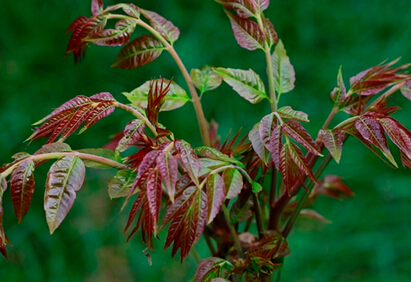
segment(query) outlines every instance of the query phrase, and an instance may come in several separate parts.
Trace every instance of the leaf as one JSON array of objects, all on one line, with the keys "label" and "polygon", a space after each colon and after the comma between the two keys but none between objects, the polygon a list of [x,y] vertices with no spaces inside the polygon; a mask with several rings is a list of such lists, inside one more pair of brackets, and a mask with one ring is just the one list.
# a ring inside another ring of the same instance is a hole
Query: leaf
[{"label": "leaf", "polygon": [[228,163],[242,164],[237,159],[233,157],[229,157],[228,155],[224,154],[218,150],[210,147],[204,146],[203,146],[195,149],[196,152],[205,157],[216,160],[222,161]]},{"label": "leaf", "polygon": [[258,129],[260,140],[266,149],[270,151],[271,153],[272,149],[270,143],[271,136],[273,132],[277,127],[277,118],[275,114],[274,113],[270,113],[262,118],[259,124]]},{"label": "leaf", "polygon": [[164,49],[164,47],[160,41],[151,35],[144,35],[135,39],[123,47],[112,66],[113,67],[120,67],[124,69],[128,69],[137,68],[150,62],[154,60],[159,57]]},{"label": "leaf", "polygon": [[10,243],[6,235],[5,234],[3,226],[3,214],[2,199],[3,195],[7,188],[7,182],[5,178],[4,178],[2,174],[0,174],[0,252],[7,260],[8,256],[6,246],[6,245]]},{"label": "leaf", "polygon": [[269,5],[270,1],[271,0],[251,0],[251,2],[253,2],[257,8],[257,10],[261,12],[267,9]]},{"label": "leaf", "polygon": [[272,159],[277,170],[279,170],[280,158],[282,147],[282,137],[283,133],[282,128],[281,126],[277,126],[272,133],[270,139],[270,146],[269,144],[272,154]]},{"label": "leaf", "polygon": [[366,140],[370,142],[379,149],[380,149],[384,156],[396,167],[398,167],[389,149],[383,127],[382,126],[377,119],[371,117],[371,116],[364,115],[362,116],[358,116],[354,124],[358,131],[363,137]]},{"label": "leaf", "polygon": [[174,143],[174,147],[176,150],[180,155],[180,161],[185,170],[198,188],[199,185],[198,178],[201,167],[200,162],[197,155],[196,155],[194,150],[191,148],[190,144],[183,140],[175,140]]},{"label": "leaf", "polygon": [[336,129],[332,130],[326,129],[321,129],[318,136],[330,153],[331,155],[337,163],[339,163],[341,158],[342,150],[342,146],[344,141],[345,135],[345,131],[341,129]]},{"label": "leaf", "polygon": [[243,179],[241,174],[237,169],[231,168],[227,168],[229,169],[224,170],[223,175],[225,191],[226,199],[232,199],[236,197],[241,191],[243,187]]},{"label": "leaf", "polygon": [[158,229],[158,219],[160,211],[161,200],[162,192],[161,180],[157,169],[153,169],[150,173],[147,179],[146,188],[147,197],[148,203],[154,234],[156,236]]},{"label": "leaf", "polygon": [[[228,261],[224,259],[215,257],[210,257],[203,259],[198,263],[195,274],[195,282],[209,282],[215,279],[212,278],[224,277],[228,278],[230,270],[233,268],[232,264]],[[223,279],[223,281],[229,281],[224,279]]]},{"label": "leaf", "polygon": [[327,175],[322,179],[318,183],[313,189],[309,197],[314,199],[320,195],[322,195],[341,200],[345,197],[348,198],[352,198],[355,194],[351,189],[342,182],[342,178],[336,175]]},{"label": "leaf", "polygon": [[[88,154],[101,157],[115,161],[120,162],[121,162],[121,158],[116,154],[116,152],[110,149],[102,148],[87,148],[85,149],[81,149],[76,151],[78,152]],[[90,160],[86,159],[82,159],[86,167],[98,169],[104,169],[113,168],[110,166],[106,165]]]},{"label": "leaf", "polygon": [[299,144],[305,148],[310,152],[315,155],[322,156],[321,153],[321,149],[318,144],[314,141],[305,129],[301,124],[292,120],[290,120],[284,123],[283,122],[282,128],[285,133],[293,139]]},{"label": "leaf", "polygon": [[224,8],[233,10],[237,13],[239,17],[244,18],[255,17],[255,13],[257,12],[257,8],[254,3],[254,2],[247,0],[217,0],[215,1],[221,4],[222,4]]},{"label": "leaf", "polygon": [[242,192],[240,195],[239,193],[239,200],[235,201],[230,211],[230,215],[231,223],[237,223],[246,221],[251,217],[252,217],[254,213],[253,208],[254,204],[250,196],[248,195],[244,195],[244,197]]},{"label": "leaf", "polygon": [[271,22],[268,18],[266,18],[264,19],[263,20],[264,29],[265,33],[265,37],[270,49],[275,44],[277,44],[279,39],[277,34],[272,23]]},{"label": "leaf", "polygon": [[155,168],[156,164],[156,159],[160,152],[161,151],[155,150],[153,150],[144,155],[144,157],[140,164],[138,168],[138,173],[136,178],[131,188],[131,189],[130,193],[133,194],[136,189],[137,188],[143,185],[147,180],[147,178],[151,172],[151,170]]},{"label": "leaf", "polygon": [[252,183],[252,189],[253,193],[257,194],[261,192],[263,189],[263,187],[258,182],[254,181]]},{"label": "leaf", "polygon": [[219,212],[225,198],[225,184],[224,180],[220,175],[216,174],[211,174],[207,179],[207,189],[208,209],[207,224],[210,224]]},{"label": "leaf", "polygon": [[199,69],[192,69],[190,73],[191,78],[193,82],[197,89],[199,89],[201,94],[219,87],[222,81],[222,78],[214,72],[212,68],[208,66],[204,66]]},{"label": "leaf", "polygon": [[241,18],[240,16],[234,15],[226,10],[224,10],[229,18],[234,34],[234,36],[237,42],[241,47],[251,51],[255,50],[260,49],[264,50],[264,46],[265,36],[263,32],[257,23],[249,19],[245,18]]},{"label": "leaf", "polygon": [[281,118],[284,119],[289,119],[297,121],[305,122],[309,122],[308,116],[305,112],[293,110],[290,106],[286,106],[279,108],[277,111]]},{"label": "leaf", "polygon": [[131,187],[136,176],[136,173],[130,170],[126,169],[124,170],[119,170],[115,176],[108,182],[108,190],[109,196],[111,199],[115,198],[126,197],[129,193]]},{"label": "leaf", "polygon": [[265,164],[267,164],[270,156],[270,153],[266,148],[262,142],[260,138],[259,129],[259,124],[256,124],[251,131],[250,131],[248,136],[252,144],[254,150],[260,158]]},{"label": "leaf", "polygon": [[342,67],[340,66],[337,77],[337,85],[333,90],[330,95],[331,100],[335,103],[333,104],[340,106],[343,100],[344,101],[346,98],[346,90],[343,79],[342,74]]},{"label": "leaf", "polygon": [[378,119],[384,130],[395,145],[409,158],[411,158],[411,132],[408,130],[400,123],[396,120],[392,118],[386,117],[388,118],[382,118]]},{"label": "leaf", "polygon": [[167,151],[163,151],[159,153],[159,154],[156,160],[157,167],[160,176],[167,190],[170,201],[174,204],[174,199],[176,188],[176,184],[178,176],[178,162],[176,158],[172,156],[171,152]]},{"label": "leaf", "polygon": [[145,125],[141,120],[136,119],[131,121],[126,125],[126,126],[124,130],[124,135],[120,140],[116,148],[116,151],[121,152],[125,151],[125,150],[131,146],[135,145],[140,139],[144,131]]},{"label": "leaf", "polygon": [[265,92],[264,84],[260,77],[251,69],[247,71],[243,70],[226,68],[213,68],[214,72],[215,72],[228,84],[242,97],[248,101],[253,104],[257,104],[264,99],[269,99]]},{"label": "leaf", "polygon": [[47,223],[51,234],[53,233],[64,219],[71,208],[76,197],[76,193],[81,187],[83,183],[85,175],[85,168],[84,164],[80,158],[71,156],[65,156],[65,157],[58,159],[51,167],[48,173],[47,177],[44,201],[44,207],[46,214]]},{"label": "leaf", "polygon": [[103,1],[101,0],[92,0],[91,7],[91,11],[93,15],[96,15],[102,12],[103,10]]},{"label": "leaf", "polygon": [[130,4],[123,4],[122,7],[123,11],[128,15],[135,18],[139,19],[140,17],[140,11],[141,9],[137,6],[133,4],[129,3]]},{"label": "leaf", "polygon": [[92,34],[82,40],[101,46],[121,46],[125,44],[129,41],[131,33],[133,33],[136,27],[136,23],[130,20],[126,19],[125,20],[121,20],[116,23],[115,29],[105,29],[100,32]]},{"label": "leaf", "polygon": [[169,84],[169,89],[165,97],[165,102],[161,107],[160,111],[168,111],[176,109],[183,106],[186,102],[190,100],[189,96],[187,95],[186,91],[173,81],[165,79],[154,79],[146,82],[139,87],[128,93],[123,91],[123,93],[132,104],[143,108],[147,108],[148,98],[148,94],[150,90],[150,84],[155,83],[153,84],[160,83]]},{"label": "leaf", "polygon": [[275,88],[279,95],[290,91],[294,89],[295,77],[295,72],[293,67],[290,62],[289,58],[286,54],[286,51],[283,44],[281,40],[279,40],[271,57],[271,61],[273,70],[273,75],[272,80],[273,78]]},{"label": "leaf", "polygon": [[327,223],[329,224],[332,223],[332,222],[316,211],[311,209],[302,209],[299,214],[300,219],[301,218],[305,218],[312,219],[322,222]]},{"label": "leaf", "polygon": [[29,208],[32,198],[35,187],[34,175],[33,174],[35,168],[33,160],[28,159],[21,162],[13,171],[11,175],[10,182],[10,187],[12,200],[15,214],[17,218],[19,224],[23,218],[26,214]]},{"label": "leaf", "polygon": [[43,145],[40,149],[36,151],[33,155],[37,155],[49,153],[58,152],[68,152],[72,151],[71,147],[68,144],[59,142],[57,143],[52,143]]},{"label": "leaf", "polygon": [[402,95],[408,99],[409,100],[411,100],[411,80],[408,80],[401,89],[401,91]]},{"label": "leaf", "polygon": [[141,14],[149,21],[151,26],[164,38],[171,43],[171,44],[177,40],[180,34],[180,32],[178,28],[173,25],[173,23],[167,20],[158,14],[154,12],[142,9],[140,9]]}]

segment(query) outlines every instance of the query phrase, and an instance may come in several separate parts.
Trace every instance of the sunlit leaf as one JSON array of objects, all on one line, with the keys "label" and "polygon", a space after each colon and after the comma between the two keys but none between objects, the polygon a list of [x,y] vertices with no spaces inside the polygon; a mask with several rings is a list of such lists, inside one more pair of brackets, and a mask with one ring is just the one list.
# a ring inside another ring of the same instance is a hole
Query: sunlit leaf
[{"label": "sunlit leaf", "polygon": [[135,105],[140,107],[147,108],[148,94],[150,90],[150,84],[162,83],[166,85],[170,84],[169,85],[169,89],[165,97],[164,103],[161,107],[160,111],[169,111],[183,106],[186,102],[190,100],[189,96],[187,95],[186,91],[173,81],[165,79],[157,79],[148,81],[139,87],[128,93],[123,91],[123,93],[131,103]]},{"label": "sunlit leaf", "polygon": [[227,168],[229,169],[224,170],[223,175],[226,198],[227,199],[232,199],[236,197],[241,191],[243,187],[243,179],[241,174],[237,169],[231,168]]},{"label": "sunlit leaf", "polygon": [[192,69],[190,73],[191,78],[196,88],[200,90],[200,93],[204,93],[208,91],[212,90],[216,88],[221,84],[222,80],[222,78],[214,72],[212,68],[208,66],[204,66],[199,69]]},{"label": "sunlit leaf", "polygon": [[[198,263],[197,268],[195,274],[195,282],[210,282],[216,279],[212,278],[224,277],[228,278],[229,272],[233,267],[231,263],[225,259],[214,257],[210,257],[203,259]],[[229,281],[224,279],[223,279],[223,281]]]},{"label": "sunlit leaf", "polygon": [[120,67],[124,69],[128,69],[137,68],[150,62],[156,59],[161,54],[164,49],[164,47],[160,41],[151,35],[144,35],[135,39],[123,47],[112,66],[113,67]]},{"label": "sunlit leaf", "polygon": [[167,190],[169,199],[173,204],[176,189],[176,185],[178,174],[178,162],[176,158],[172,156],[172,154],[168,151],[163,151],[159,153],[159,154],[156,160],[158,172]]},{"label": "sunlit leaf", "polygon": [[161,36],[171,43],[175,42],[178,38],[180,34],[180,32],[178,28],[174,26],[172,22],[165,19],[165,18],[154,12],[142,9],[140,11],[143,16],[149,21],[151,26],[158,32],[159,32]]},{"label": "sunlit leaf", "polygon": [[11,195],[13,203],[14,211],[18,221],[20,223],[23,218],[26,214],[29,208],[35,187],[34,175],[33,173],[35,168],[33,160],[28,159],[23,161],[13,171],[10,180],[10,187]]},{"label": "sunlit leaf", "polygon": [[290,106],[283,106],[277,110],[278,113],[282,119],[289,119],[297,121],[305,122],[309,122],[308,116],[305,112],[293,110]]},{"label": "sunlit leaf", "polygon": [[240,17],[229,12],[226,9],[225,11],[230,20],[231,25],[234,33],[234,36],[237,42],[241,47],[251,51],[255,50],[260,49],[264,50],[264,46],[265,36],[263,32],[257,23],[249,19]]},{"label": "sunlit leaf", "polygon": [[262,142],[260,137],[259,130],[259,126],[257,123],[249,133],[248,137],[252,144],[254,150],[260,158],[265,164],[267,164],[270,156],[270,153],[266,148]]},{"label": "sunlit leaf", "polygon": [[320,155],[321,157],[321,150],[319,146],[312,138],[301,124],[292,120],[290,120],[282,124],[282,128],[285,133],[299,144],[305,148],[310,152],[316,155]]},{"label": "sunlit leaf", "polygon": [[119,170],[115,176],[108,182],[108,190],[109,196],[111,199],[116,198],[125,197],[128,195],[133,182],[136,176],[136,173],[130,170],[126,169],[127,170]]},{"label": "sunlit leaf", "polygon": [[397,164],[394,159],[389,149],[383,127],[377,119],[371,117],[371,116],[364,115],[362,116],[358,116],[354,124],[358,131],[363,137],[366,140],[370,142],[379,149],[380,149],[383,154],[393,165],[397,167]]},{"label": "sunlit leaf", "polygon": [[339,163],[341,158],[342,151],[342,147],[345,135],[345,131],[341,129],[336,129],[332,130],[326,129],[321,129],[319,132],[319,137],[321,141],[322,141],[324,145],[329,151],[331,155],[337,163]]},{"label": "sunlit leaf", "polygon": [[207,191],[208,205],[208,209],[207,224],[210,224],[218,213],[225,198],[225,183],[223,179],[220,175],[216,174],[211,174],[207,179]]},{"label": "sunlit leaf", "polygon": [[262,99],[269,99],[265,91],[265,87],[263,82],[259,76],[251,69],[247,71],[243,70],[226,68],[213,68],[214,71],[241,96],[253,104],[259,103]]},{"label": "sunlit leaf", "polygon": [[197,186],[199,186],[198,178],[200,169],[201,167],[200,162],[197,155],[196,156],[195,152],[190,145],[190,144],[183,140],[175,140],[174,143],[174,147],[176,150],[180,155],[180,159],[181,163],[190,177],[196,185]]},{"label": "sunlit leaf", "polygon": [[47,176],[46,187],[44,199],[44,207],[46,214],[47,223],[51,234],[53,233],[64,219],[71,208],[76,197],[76,193],[81,187],[83,183],[85,175],[85,168],[84,164],[80,158],[71,156],[66,156],[59,159],[51,166]]},{"label": "sunlit leaf", "polygon": [[279,40],[271,57],[271,61],[273,70],[273,75],[272,79],[273,79],[276,91],[280,94],[285,93],[290,91],[294,88],[295,76],[295,72],[293,67],[290,62],[289,58],[286,53],[284,46],[281,40]]}]

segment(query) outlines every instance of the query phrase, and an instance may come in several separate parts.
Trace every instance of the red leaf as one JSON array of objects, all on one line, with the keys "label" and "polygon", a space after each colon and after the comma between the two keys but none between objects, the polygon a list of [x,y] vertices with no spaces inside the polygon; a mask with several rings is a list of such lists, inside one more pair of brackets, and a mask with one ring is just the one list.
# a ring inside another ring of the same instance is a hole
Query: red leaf
[{"label": "red leaf", "polygon": [[277,126],[273,132],[270,138],[270,146],[272,154],[272,159],[274,163],[277,170],[279,170],[280,158],[282,147],[282,128],[281,126]]},{"label": "red leaf", "polygon": [[33,176],[34,166],[34,162],[31,160],[24,160],[19,164],[17,168],[13,170],[11,177],[10,182],[11,195],[13,203],[14,211],[18,221],[20,223],[23,218],[26,214],[29,208],[35,187],[34,174]]},{"label": "red leaf", "polygon": [[155,150],[146,154],[138,168],[138,173],[136,178],[130,191],[130,195],[134,192],[136,188],[140,187],[146,182],[147,178],[151,171],[156,165],[156,159],[160,152],[160,151]]},{"label": "red leaf", "polygon": [[310,152],[316,155],[321,155],[321,150],[319,146],[311,137],[305,129],[301,124],[292,120],[290,120],[284,123],[283,122],[282,128],[284,132],[285,133]]},{"label": "red leaf", "polygon": [[274,113],[272,113],[267,115],[262,118],[259,124],[258,130],[259,132],[260,140],[266,149],[272,152],[272,149],[270,144],[271,136],[278,126],[277,125],[277,118]]},{"label": "red leaf", "polygon": [[201,260],[198,264],[195,273],[195,282],[204,282],[213,281],[214,279],[219,277],[228,278],[229,272],[233,267],[230,262],[221,258],[213,257],[209,257]]},{"label": "red leaf", "polygon": [[191,148],[190,144],[183,140],[175,140],[174,143],[174,147],[176,150],[180,155],[180,159],[181,163],[190,177],[196,185],[197,186],[199,186],[198,178],[201,167],[201,165],[197,155],[196,155],[194,150]]},{"label": "red leaf", "polygon": [[168,208],[163,218],[162,224],[160,229],[164,229],[164,228],[171,220],[175,219],[178,215],[179,214],[183,214],[189,206],[193,197],[195,196],[193,196],[198,190],[199,189],[194,186],[189,186],[191,187],[186,188],[177,198],[173,204]]},{"label": "red leaf", "polygon": [[255,6],[255,2],[248,0],[216,0],[216,1],[224,6],[224,8],[233,10],[237,13],[239,17],[244,18],[254,17],[256,12],[257,12],[257,7]]},{"label": "red leaf", "polygon": [[266,164],[267,164],[269,159],[270,153],[266,148],[262,142],[260,138],[259,129],[258,124],[253,127],[253,129],[249,132],[248,137],[252,144],[252,146],[254,150],[262,161]]},{"label": "red leaf", "polygon": [[91,9],[92,14],[95,15],[96,15],[102,12],[103,10],[103,5],[104,5],[102,0],[92,0]]},{"label": "red leaf", "polygon": [[158,32],[159,32],[161,36],[171,43],[172,43],[177,40],[180,34],[180,32],[178,28],[173,25],[173,23],[165,19],[165,18],[154,12],[142,9],[141,10],[141,14],[149,21],[151,26]]},{"label": "red leaf", "polygon": [[108,92],[102,92],[93,95],[89,97],[89,99],[95,102],[107,101],[111,101],[114,102],[115,100],[113,96]]},{"label": "red leaf", "polygon": [[176,185],[178,174],[178,162],[176,158],[172,156],[169,151],[163,151],[159,153],[159,154],[156,160],[157,167],[161,178],[167,190],[169,198],[172,203],[174,202],[174,197],[176,189]]},{"label": "red leaf", "polygon": [[344,141],[345,135],[345,131],[341,129],[336,129],[332,130],[326,129],[321,129],[319,132],[319,139],[323,142],[324,146],[328,149],[330,153],[337,163],[340,161],[342,152],[342,146]]},{"label": "red leaf", "polygon": [[347,198],[352,198],[355,194],[352,190],[341,181],[342,179],[341,177],[334,175],[328,175],[321,179],[318,183],[313,189],[309,197],[314,199],[320,195],[323,195],[337,199],[342,200],[343,196]]},{"label": "red leaf", "polygon": [[208,207],[208,211],[207,224],[210,224],[218,213],[225,198],[225,185],[224,180],[220,175],[216,174],[213,174],[208,177],[207,182],[207,189]]},{"label": "red leaf", "polygon": [[146,188],[147,192],[147,200],[151,218],[154,234],[156,236],[158,228],[158,219],[160,211],[162,189],[160,177],[157,169],[153,169],[150,173],[147,179]]},{"label": "red leaf", "polygon": [[161,54],[164,49],[164,47],[160,41],[151,35],[144,35],[135,39],[126,45],[120,52],[112,66],[113,67],[120,67],[124,69],[128,69],[137,68],[150,62],[156,59]]},{"label": "red leaf", "polygon": [[77,109],[77,111],[72,115],[70,119],[65,126],[60,138],[60,142],[64,140],[76,131],[79,126],[85,121],[90,114],[90,110],[91,108],[90,106],[88,107],[84,107]]},{"label": "red leaf", "polygon": [[407,168],[411,169],[411,158],[408,157],[404,152],[400,151],[401,160],[404,167],[409,167]]},{"label": "red leaf", "polygon": [[121,20],[116,23],[115,29],[107,29],[97,33],[94,33],[88,37],[83,40],[101,46],[121,46],[125,44],[129,41],[131,33],[134,31],[136,25],[133,21],[125,19],[127,20]]},{"label": "red leaf", "polygon": [[136,119],[131,121],[126,125],[126,126],[124,130],[124,134],[122,138],[120,139],[116,148],[116,151],[122,152],[124,151],[131,146],[135,145],[138,141],[142,139],[142,135],[144,132],[145,124],[140,120]]},{"label": "red leaf", "polygon": [[50,117],[56,116],[61,113],[76,109],[85,106],[90,105],[91,101],[88,97],[81,95],[79,95],[75,97],[64,103],[44,118],[41,120],[35,123],[35,125],[42,123],[46,120],[52,118]]},{"label": "red leaf", "polygon": [[364,139],[370,142],[379,149],[380,149],[383,154],[393,165],[397,167],[397,165],[388,147],[386,138],[383,127],[381,125],[378,120],[370,116],[364,115],[357,118],[355,122],[355,126],[360,134],[362,135]]},{"label": "red leaf", "polygon": [[392,118],[386,117],[388,118],[384,118],[378,119],[384,130],[396,146],[409,158],[411,158],[411,132],[407,129],[400,123],[396,120]]},{"label": "red leaf", "polygon": [[140,11],[141,9],[137,6],[133,4],[129,3],[130,4],[123,4],[123,10],[126,14],[135,18],[139,18],[140,16]]},{"label": "red leaf", "polygon": [[87,118],[84,123],[84,125],[80,132],[81,133],[83,132],[94,124],[101,119],[108,116],[115,111],[115,106],[110,102],[100,102],[91,109]]},{"label": "red leaf", "polygon": [[277,44],[278,40],[279,40],[278,35],[275,30],[273,25],[269,19],[267,18],[266,17],[263,21],[265,33],[265,37],[270,47],[275,44]]},{"label": "red leaf", "polygon": [[5,234],[3,226],[3,212],[2,201],[3,193],[6,191],[7,187],[7,182],[5,178],[0,174],[0,251],[5,258],[8,258],[7,252],[6,245],[10,243]]},{"label": "red leaf", "polygon": [[258,49],[264,49],[265,36],[263,32],[257,23],[249,19],[239,17],[239,16],[231,14],[231,13],[225,10],[226,13],[230,20],[231,24],[234,34],[234,36],[238,44],[243,48],[247,49],[251,51]]}]

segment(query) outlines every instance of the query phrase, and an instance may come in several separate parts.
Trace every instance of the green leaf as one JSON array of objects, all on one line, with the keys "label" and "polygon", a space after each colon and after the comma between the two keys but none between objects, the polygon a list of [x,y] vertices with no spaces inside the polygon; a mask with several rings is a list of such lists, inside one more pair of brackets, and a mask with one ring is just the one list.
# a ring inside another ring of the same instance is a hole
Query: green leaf
[{"label": "green leaf", "polygon": [[216,174],[211,174],[207,179],[207,189],[208,207],[208,211],[207,224],[210,224],[218,213],[225,198],[225,186],[223,178],[220,175]]},{"label": "green leaf", "polygon": [[254,181],[252,183],[252,191],[257,194],[263,190],[263,188],[258,182]]},{"label": "green leaf", "polygon": [[177,40],[180,34],[180,32],[178,28],[174,26],[172,22],[165,19],[165,18],[154,12],[142,9],[140,9],[141,14],[149,21],[151,26],[164,38],[169,42],[171,43],[171,44]]},{"label": "green leaf", "polygon": [[293,67],[290,62],[289,58],[286,54],[286,51],[283,44],[281,40],[279,40],[273,53],[271,57],[271,61],[273,69],[273,77],[275,88],[279,95],[290,91],[294,88],[295,76],[295,72]]},{"label": "green leaf", "polygon": [[59,142],[57,143],[51,143],[43,145],[40,149],[36,151],[33,155],[37,155],[49,153],[60,152],[68,152],[72,151],[71,147],[68,144]]},{"label": "green leaf", "polygon": [[342,151],[342,147],[345,135],[345,131],[341,129],[336,129],[332,130],[326,129],[321,129],[319,132],[319,137],[320,139],[328,150],[333,158],[338,163],[340,162]]},{"label": "green leaf", "polygon": [[221,83],[222,82],[222,78],[215,73],[211,67],[207,66],[204,66],[199,69],[192,69],[190,73],[191,78],[193,82],[197,89],[199,89],[201,94],[214,89],[218,87]]},{"label": "green leaf", "polygon": [[186,91],[173,81],[171,83],[170,80],[164,79],[149,80],[139,87],[128,93],[123,91],[123,93],[132,104],[140,107],[147,108],[148,94],[150,89],[150,85],[158,83],[161,85],[162,83],[166,85],[170,83],[169,89],[168,93],[165,97],[165,101],[161,108],[161,111],[168,111],[176,109],[183,106],[186,102],[190,100],[189,96],[187,95]]},{"label": "green leaf", "polygon": [[203,156],[211,159],[218,160],[225,162],[238,164],[242,163],[236,159],[220,152],[219,150],[210,147],[204,146],[203,146],[195,149],[196,152]]},{"label": "green leaf", "polygon": [[265,92],[265,87],[263,82],[259,76],[251,69],[247,71],[243,70],[226,68],[213,68],[214,72],[215,72],[228,84],[242,97],[248,101],[253,104],[257,104],[264,99],[269,99]]},{"label": "green leaf", "polygon": [[76,193],[81,187],[83,183],[85,175],[85,166],[80,158],[71,156],[65,156],[65,157],[58,159],[51,167],[48,173],[47,177],[44,201],[44,207],[46,214],[47,223],[51,234],[53,233],[64,219],[71,208],[76,197]]},{"label": "green leaf", "polygon": [[150,62],[154,60],[159,57],[164,49],[164,47],[160,41],[151,35],[144,35],[135,39],[123,47],[112,66],[113,67],[120,67],[124,69],[128,69],[137,68]]},{"label": "green leaf", "polygon": [[126,169],[124,170],[119,170],[115,176],[108,182],[108,191],[110,199],[124,197],[128,196],[131,187],[136,176],[136,173],[130,170]]},{"label": "green leaf", "polygon": [[[87,149],[84,149],[76,150],[81,153],[89,154],[101,157],[115,161],[120,162],[121,162],[121,159],[118,154],[114,151],[109,149],[101,148],[85,148]],[[112,168],[111,166],[105,165],[91,160],[85,159],[82,160],[86,167],[98,169],[105,169]]]},{"label": "green leaf", "polygon": [[277,110],[278,113],[282,119],[289,119],[297,121],[305,122],[309,122],[308,116],[305,112],[293,110],[290,106],[284,106]]},{"label": "green leaf", "polygon": [[23,218],[26,214],[29,208],[32,198],[35,187],[34,175],[33,173],[35,168],[34,162],[28,159],[21,162],[13,171],[11,175],[10,182],[10,187],[12,200],[15,214],[19,224]]},{"label": "green leaf", "polygon": [[336,105],[340,106],[342,102],[346,99],[346,90],[343,79],[342,74],[342,67],[340,66],[337,77],[337,85],[333,90],[330,95],[331,99],[334,103]]},{"label": "green leaf", "polygon": [[227,168],[223,173],[223,177],[225,185],[224,184],[225,188],[226,199],[232,199],[234,198],[240,193],[243,186],[243,179],[241,174],[237,169],[231,168]]}]

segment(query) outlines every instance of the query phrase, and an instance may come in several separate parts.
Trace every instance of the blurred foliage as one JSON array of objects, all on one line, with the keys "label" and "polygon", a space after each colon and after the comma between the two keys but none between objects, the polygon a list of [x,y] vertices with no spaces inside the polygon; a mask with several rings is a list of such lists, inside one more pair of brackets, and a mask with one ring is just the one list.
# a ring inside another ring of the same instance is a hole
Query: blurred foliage
[{"label": "blurred foliage", "polygon": [[[71,56],[63,60],[68,38],[65,34],[68,25],[79,15],[90,16],[89,1],[82,0],[62,1],[21,1],[3,1],[0,15],[0,163],[8,162],[13,153],[24,150],[31,152],[41,146],[40,142],[22,143],[30,134],[30,125],[70,98],[80,94],[89,96],[102,91],[111,92],[118,100],[125,101],[120,92],[129,91],[150,79],[159,77],[172,78],[183,87],[183,79],[167,53],[152,63],[134,71],[109,67],[116,57],[119,48],[90,47],[84,61],[75,66]],[[292,252],[285,262],[283,281],[407,281],[411,275],[411,247],[409,240],[411,233],[410,205],[411,201],[410,172],[403,169],[391,170],[357,141],[352,138],[344,149],[341,165],[331,164],[327,172],[345,176],[345,182],[357,193],[353,199],[340,202],[327,199],[316,203],[316,209],[334,223],[328,225],[301,219],[289,239]],[[127,215],[119,212],[122,202],[109,200],[105,186],[115,171],[89,171],[87,180],[66,220],[52,237],[48,233],[42,205],[44,179],[38,178],[32,206],[28,214],[18,227],[7,192],[4,201],[6,231],[12,243],[9,260],[0,259],[0,276],[2,281],[185,281],[193,275],[196,261],[190,256],[183,265],[162,250],[163,242],[158,241],[152,254],[153,266],[149,266],[138,236],[127,244],[122,232]],[[347,84],[349,77],[386,59],[391,60],[402,57],[402,63],[411,62],[411,4],[410,0],[372,1],[340,0],[336,1],[272,0],[267,15],[274,24],[295,68],[297,77],[295,90],[283,97],[283,103],[308,113],[311,121],[308,127],[313,136],[330,110],[329,94],[335,85],[338,68],[343,64],[343,75]],[[211,0],[169,0],[143,1],[133,0],[134,4],[157,12],[173,22],[181,31],[181,37],[174,45],[188,69],[207,65],[247,69],[252,66],[264,78],[265,68],[262,53],[241,49],[234,40],[228,20],[218,4]],[[217,121],[220,125],[219,132],[224,138],[230,128],[236,131],[242,126],[244,134],[262,117],[261,113],[269,111],[268,105],[253,106],[239,97],[225,85],[218,90],[205,95],[203,99],[206,117]],[[68,139],[73,148],[97,147],[107,143],[109,135],[121,131],[131,116],[117,110],[113,115],[79,136]],[[200,140],[192,107],[187,105],[182,109],[162,115],[163,121],[177,136],[199,145]],[[397,94],[393,99],[404,108],[395,116],[411,128],[411,119],[407,117],[411,107],[406,99]],[[209,255],[201,241],[195,246],[203,257]],[[106,6],[121,2],[106,0]]]}]

